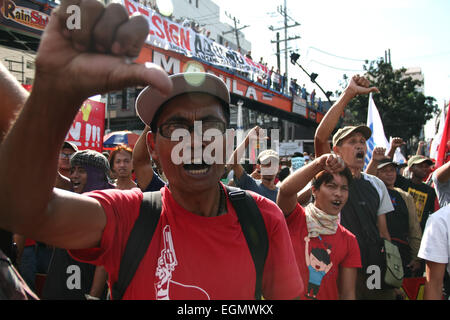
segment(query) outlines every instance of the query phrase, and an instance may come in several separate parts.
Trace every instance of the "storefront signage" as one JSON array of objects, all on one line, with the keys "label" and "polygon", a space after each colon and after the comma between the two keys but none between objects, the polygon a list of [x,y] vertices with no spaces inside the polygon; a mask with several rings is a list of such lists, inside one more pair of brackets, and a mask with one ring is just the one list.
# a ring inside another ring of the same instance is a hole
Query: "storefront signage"
[{"label": "storefront signage", "polygon": [[51,7],[47,5],[43,5],[41,6],[33,2],[21,0],[4,0],[0,12],[0,24],[5,26],[35,34],[36,35],[41,35],[48,22],[50,17]]}]

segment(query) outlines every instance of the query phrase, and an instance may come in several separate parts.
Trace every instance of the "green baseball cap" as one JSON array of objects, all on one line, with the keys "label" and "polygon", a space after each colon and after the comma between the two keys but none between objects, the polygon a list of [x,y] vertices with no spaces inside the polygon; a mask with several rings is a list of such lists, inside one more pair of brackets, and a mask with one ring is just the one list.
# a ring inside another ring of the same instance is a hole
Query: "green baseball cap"
[{"label": "green baseball cap", "polygon": [[358,126],[346,126],[342,128],[339,129],[334,135],[332,140],[333,144],[333,146],[335,146],[342,140],[346,137],[355,132],[360,132],[365,138],[367,140],[371,137],[372,133],[370,128],[364,125],[360,125]]},{"label": "green baseball cap", "polygon": [[419,163],[427,162],[430,166],[434,164],[434,163],[431,159],[426,157],[422,155],[413,155],[408,161],[408,167],[410,167],[416,164],[421,164]]}]

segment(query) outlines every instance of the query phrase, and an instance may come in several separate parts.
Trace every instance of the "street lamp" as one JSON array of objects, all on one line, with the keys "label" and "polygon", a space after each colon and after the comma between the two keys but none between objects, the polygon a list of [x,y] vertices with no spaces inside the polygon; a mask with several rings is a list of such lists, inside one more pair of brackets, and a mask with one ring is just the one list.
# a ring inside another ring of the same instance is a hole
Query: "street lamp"
[{"label": "street lamp", "polygon": [[309,74],[297,61],[299,59],[300,55],[300,54],[293,52],[292,52],[290,57],[291,61],[291,63],[298,66],[307,74],[311,81],[312,82],[318,86],[318,87],[324,94],[330,103],[331,106],[332,104],[330,97],[332,94],[333,93],[329,91],[325,92],[321,86],[316,82],[316,77],[317,79],[318,75],[317,73],[313,73]]}]

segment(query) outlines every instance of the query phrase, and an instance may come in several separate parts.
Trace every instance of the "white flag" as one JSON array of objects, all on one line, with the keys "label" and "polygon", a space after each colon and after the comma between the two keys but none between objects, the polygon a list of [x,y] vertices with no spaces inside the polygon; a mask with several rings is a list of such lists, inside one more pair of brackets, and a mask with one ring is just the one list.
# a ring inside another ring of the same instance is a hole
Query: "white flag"
[{"label": "white flag", "polygon": [[365,167],[367,166],[372,156],[373,151],[375,147],[381,147],[385,148],[387,152],[390,145],[385,135],[383,126],[380,115],[374,102],[372,96],[372,92],[369,95],[368,113],[367,122],[367,126],[371,129],[372,133],[371,137],[366,141],[367,147],[367,151],[365,161]]},{"label": "white flag", "polygon": [[438,131],[433,140],[431,144],[430,151],[430,158],[436,160],[438,155],[438,151],[439,145],[441,142],[443,132],[445,124],[446,117],[445,112],[445,104],[444,104],[442,109],[441,110],[440,120],[439,122]]}]

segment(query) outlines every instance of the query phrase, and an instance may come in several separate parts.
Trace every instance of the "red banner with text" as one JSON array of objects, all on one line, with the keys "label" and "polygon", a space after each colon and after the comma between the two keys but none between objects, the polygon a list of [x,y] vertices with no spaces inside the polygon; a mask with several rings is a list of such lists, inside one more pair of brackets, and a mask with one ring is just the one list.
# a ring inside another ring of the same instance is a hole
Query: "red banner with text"
[{"label": "red banner with text", "polygon": [[[65,140],[73,143],[77,146],[79,150],[89,149],[101,152],[103,151],[104,121],[105,123],[105,103],[97,101],[88,98],[81,107],[75,118],[69,131],[66,136]],[[22,85],[29,93],[32,89],[32,85]]]},{"label": "red banner with text", "polygon": [[203,71],[214,74],[222,79],[227,86],[230,92],[280,109],[288,112],[292,112],[292,102],[289,98],[275,92],[267,89],[257,84],[239,77],[208,64],[204,64],[178,53],[168,51],[153,47],[151,45],[145,44],[136,62],[144,64],[147,63],[154,63],[160,66],[170,74],[174,74],[184,72],[194,72]]},{"label": "red banner with text", "polygon": [[103,151],[104,121],[105,123],[105,105],[104,103],[88,99],[83,104],[74,120],[70,129],[66,136],[66,140],[74,143],[80,150],[89,149],[101,152]]}]

